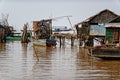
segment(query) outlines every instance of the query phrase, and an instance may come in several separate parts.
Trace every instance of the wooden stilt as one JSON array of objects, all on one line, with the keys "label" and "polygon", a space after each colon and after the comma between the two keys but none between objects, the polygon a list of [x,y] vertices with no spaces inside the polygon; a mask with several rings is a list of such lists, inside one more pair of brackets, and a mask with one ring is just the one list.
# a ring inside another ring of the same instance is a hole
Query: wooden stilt
[{"label": "wooden stilt", "polygon": [[73,36],[71,36],[71,46],[74,46],[74,40],[75,40]]},{"label": "wooden stilt", "polygon": [[62,44],[61,41],[61,36],[59,36],[60,45],[60,49]]},{"label": "wooden stilt", "polygon": [[63,42],[63,46],[65,46],[65,36],[62,37]]}]

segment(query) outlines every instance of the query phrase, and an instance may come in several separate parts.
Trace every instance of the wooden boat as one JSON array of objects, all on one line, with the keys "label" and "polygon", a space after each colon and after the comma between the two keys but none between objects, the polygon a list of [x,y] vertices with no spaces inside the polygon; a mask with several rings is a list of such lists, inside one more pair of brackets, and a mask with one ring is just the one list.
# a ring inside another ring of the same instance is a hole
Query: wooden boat
[{"label": "wooden boat", "polygon": [[109,47],[105,48],[103,47],[99,48],[95,48],[91,47],[93,48],[88,48],[91,56],[92,56],[105,59],[120,59],[120,48],[107,48]]},{"label": "wooden boat", "polygon": [[38,39],[40,40],[36,40],[33,42],[33,46],[37,46],[46,47],[46,40],[44,39]]},{"label": "wooden boat", "polygon": [[33,42],[34,47],[35,46],[41,46],[45,47],[48,46],[48,47],[52,46],[56,46],[57,42],[56,44],[56,40],[52,39],[46,39],[48,40],[44,39],[40,39]]},{"label": "wooden boat", "polygon": [[21,40],[21,36],[17,36],[11,37],[12,36],[8,36],[7,35],[6,40],[10,40],[19,41]]},{"label": "wooden boat", "polygon": [[49,46],[56,46],[57,42],[56,44],[56,40],[52,39],[47,39],[46,41],[46,45]]}]

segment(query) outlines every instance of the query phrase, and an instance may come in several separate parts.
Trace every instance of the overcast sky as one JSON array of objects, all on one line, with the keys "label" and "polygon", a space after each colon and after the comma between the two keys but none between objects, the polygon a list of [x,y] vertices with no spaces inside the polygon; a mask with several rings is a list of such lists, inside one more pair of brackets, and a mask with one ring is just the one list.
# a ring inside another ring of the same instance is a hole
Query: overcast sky
[{"label": "overcast sky", "polygon": [[[72,24],[73,25],[77,24],[77,23],[82,21],[96,14],[102,10],[107,9],[108,9],[114,12],[119,15],[120,15],[120,0],[0,0],[0,14],[2,13],[7,14],[8,12],[9,16],[8,21],[10,26],[11,25],[14,26],[15,29],[20,30],[23,28],[24,23],[29,22],[27,23],[32,23],[32,21],[37,20],[39,20],[51,18],[63,16],[66,16],[71,15],[70,19]],[[55,21],[53,21],[53,25],[56,26],[66,26],[70,27],[70,25],[67,19],[68,18],[62,18]],[[1,14],[0,17],[1,19]]]}]

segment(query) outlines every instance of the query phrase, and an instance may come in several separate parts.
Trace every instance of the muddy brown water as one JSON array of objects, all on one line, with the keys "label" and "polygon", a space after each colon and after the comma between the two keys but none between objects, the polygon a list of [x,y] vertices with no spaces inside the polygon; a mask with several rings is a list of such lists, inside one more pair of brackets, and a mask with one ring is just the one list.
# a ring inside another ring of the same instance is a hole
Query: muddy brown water
[{"label": "muddy brown water", "polygon": [[60,48],[59,46],[46,48],[45,50],[41,48],[42,53],[41,51],[40,54],[38,51],[39,57],[39,61],[37,60],[31,43],[27,44],[21,44],[21,42],[17,41],[13,41],[15,42],[8,42],[5,44],[0,43],[0,80],[120,80],[120,60],[103,60],[98,58],[92,57],[87,54],[88,52],[88,51],[82,48],[79,48],[75,46],[71,48],[70,46],[62,47]]}]

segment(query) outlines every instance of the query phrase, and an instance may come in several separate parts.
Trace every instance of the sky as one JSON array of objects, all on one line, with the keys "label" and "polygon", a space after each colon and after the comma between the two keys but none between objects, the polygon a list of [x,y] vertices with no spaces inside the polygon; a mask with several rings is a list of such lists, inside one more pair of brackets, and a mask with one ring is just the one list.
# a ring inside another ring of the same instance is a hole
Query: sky
[{"label": "sky", "polygon": [[[67,16],[71,16],[73,17],[69,17],[72,24],[72,26],[73,26],[78,23],[83,21],[88,18],[100,12],[101,10],[108,9],[119,15],[120,15],[120,0],[0,0],[0,14],[5,14],[9,14],[8,21],[9,25],[13,26],[15,30],[21,30],[23,29],[23,25],[28,22],[30,27],[28,28],[32,29],[32,21],[39,21],[43,19],[47,19],[56,17]],[[53,26],[64,26],[71,27],[71,26],[67,18],[65,17],[63,17],[58,19],[54,21],[53,22]],[[1,15],[0,16],[1,19]]]}]

